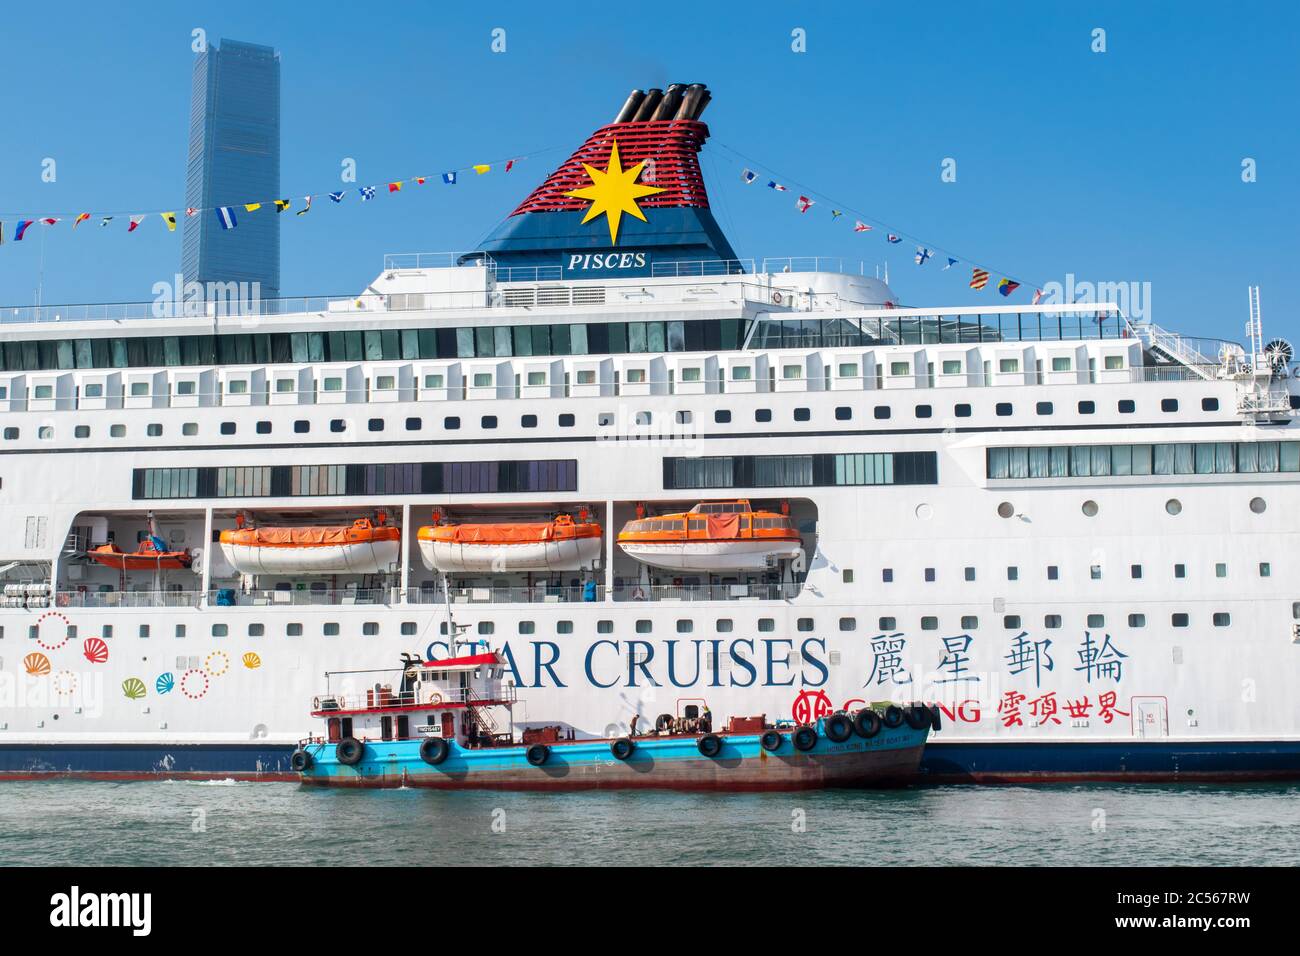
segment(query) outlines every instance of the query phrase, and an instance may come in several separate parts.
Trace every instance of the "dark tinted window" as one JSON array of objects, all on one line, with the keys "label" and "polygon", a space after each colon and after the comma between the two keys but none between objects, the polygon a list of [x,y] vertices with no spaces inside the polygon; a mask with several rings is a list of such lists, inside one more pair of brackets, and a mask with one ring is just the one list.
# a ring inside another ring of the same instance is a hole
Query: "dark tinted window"
[{"label": "dark tinted window", "polygon": [[1078,403],[1078,413],[1084,415],[1090,415],[1095,413],[1095,403],[1090,400],[1085,400]]},{"label": "dark tinted window", "polygon": [[732,419],[731,411],[726,409],[720,409],[714,411],[714,417],[715,423],[723,424],[730,423]]},{"label": "dark tinted window", "polygon": [[802,407],[794,409],[793,417],[795,421],[802,422],[810,421],[810,409]]},{"label": "dark tinted window", "polygon": [[256,434],[270,434],[272,431],[272,422],[263,420],[256,423]]},{"label": "dark tinted window", "polygon": [[891,414],[891,408],[888,406],[876,406],[873,413],[876,420],[885,420],[890,418]]},{"label": "dark tinted window", "polygon": [[1202,399],[1201,406],[1203,411],[1217,411],[1219,408],[1219,402],[1218,398],[1208,397]]},{"label": "dark tinted window", "polygon": [[1161,400],[1161,408],[1162,412],[1176,412],[1178,409],[1178,400],[1166,398]]},{"label": "dark tinted window", "polygon": [[971,405],[963,403],[954,406],[954,413],[955,417],[971,417]]},{"label": "dark tinted window", "polygon": [[338,433],[345,431],[345,422],[341,419],[335,419],[330,421],[330,428],[331,432]]},{"label": "dark tinted window", "polygon": [[932,417],[932,407],[926,403],[921,405],[917,405],[915,409],[915,414],[917,418],[927,419]]},{"label": "dark tinted window", "polygon": [[485,429],[493,429],[497,427],[498,421],[496,416],[482,416],[481,421],[481,427]]},{"label": "dark tinted window", "polygon": [[422,419],[418,417],[408,417],[405,421],[405,428],[409,431],[417,431],[421,429],[422,425]]},{"label": "dark tinted window", "polygon": [[220,426],[220,433],[223,435],[232,435],[236,433],[236,426],[234,422],[223,422]]},{"label": "dark tinted window", "polygon": [[460,428],[460,421],[459,417],[452,416],[444,418],[444,428],[451,430],[455,430]]},{"label": "dark tinted window", "polygon": [[1127,414],[1135,412],[1135,404],[1133,400],[1126,400],[1128,399],[1118,401],[1118,410],[1120,413]]},{"label": "dark tinted window", "polygon": [[1012,415],[1013,408],[1011,403],[1001,402],[996,405],[995,411],[998,416],[1004,417]]},{"label": "dark tinted window", "polygon": [[757,409],[755,412],[755,421],[762,423],[771,421],[772,414],[770,409]]},{"label": "dark tinted window", "polygon": [[1036,413],[1041,416],[1045,416],[1053,414],[1053,403],[1049,402],[1036,402]]},{"label": "dark tinted window", "polygon": [[560,427],[573,427],[575,424],[575,416],[570,413],[564,413],[558,416],[558,423]]},{"label": "dark tinted window", "polygon": [[843,421],[851,420],[852,416],[852,408],[845,406],[840,406],[835,409],[835,416],[836,420]]},{"label": "dark tinted window", "polygon": [[385,421],[381,418],[373,418],[368,420],[368,431],[375,432],[383,431],[385,426]]},{"label": "dark tinted window", "polygon": [[310,432],[310,424],[308,420],[296,420],[294,423],[294,432],[300,434]]},{"label": "dark tinted window", "polygon": [[528,428],[537,428],[538,420],[536,415],[525,415],[521,417],[521,427]]}]

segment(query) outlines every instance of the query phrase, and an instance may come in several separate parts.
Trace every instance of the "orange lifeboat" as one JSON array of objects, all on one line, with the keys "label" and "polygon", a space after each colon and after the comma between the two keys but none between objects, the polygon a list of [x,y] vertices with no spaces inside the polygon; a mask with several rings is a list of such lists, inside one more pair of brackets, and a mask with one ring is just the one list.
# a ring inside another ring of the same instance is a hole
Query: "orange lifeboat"
[{"label": "orange lifeboat", "polygon": [[674,571],[715,572],[768,569],[781,560],[794,559],[802,553],[801,537],[788,516],[780,513],[752,509],[747,499],[699,503],[688,512],[634,519],[628,522],[618,536],[619,546],[630,556],[643,563]]},{"label": "orange lifeboat", "polygon": [[282,527],[268,526],[235,528],[221,531],[219,541],[226,559],[236,571],[246,574],[317,573],[347,573],[372,574],[384,572],[400,561],[401,533],[397,527],[363,518],[355,520],[351,525]]},{"label": "orange lifeboat", "polygon": [[599,558],[601,551],[602,528],[597,522],[586,520],[576,521],[566,513],[546,522],[512,523],[454,523],[421,527],[417,534],[423,563],[430,570],[461,573],[478,572],[539,572],[573,570],[591,567]]},{"label": "orange lifeboat", "polygon": [[167,550],[164,540],[156,535],[148,535],[140,543],[135,552],[124,552],[111,542],[86,552],[86,557],[100,564],[122,571],[183,569],[191,567],[192,557],[190,550]]}]

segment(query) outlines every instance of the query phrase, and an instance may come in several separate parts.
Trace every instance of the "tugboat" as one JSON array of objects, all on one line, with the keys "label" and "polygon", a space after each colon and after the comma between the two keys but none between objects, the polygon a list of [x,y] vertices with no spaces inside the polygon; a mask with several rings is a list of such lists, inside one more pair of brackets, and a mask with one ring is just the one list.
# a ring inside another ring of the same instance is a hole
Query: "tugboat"
[{"label": "tugboat", "polygon": [[301,740],[290,761],[304,785],[339,787],[534,790],[645,789],[726,791],[788,791],[840,787],[899,786],[915,777],[929,732],[940,728],[939,710],[923,703],[869,705],[851,713],[837,712],[805,725],[758,716],[730,718],[724,729],[714,730],[711,712],[703,701],[681,705],[679,714],[662,714],[645,734],[608,738],[578,738],[574,730],[560,725],[515,726],[516,687],[503,679],[503,658],[493,650],[426,662],[405,653],[398,671],[327,672],[327,688],[339,682],[343,691],[329,690],[313,700],[311,715],[325,722],[325,735]]}]

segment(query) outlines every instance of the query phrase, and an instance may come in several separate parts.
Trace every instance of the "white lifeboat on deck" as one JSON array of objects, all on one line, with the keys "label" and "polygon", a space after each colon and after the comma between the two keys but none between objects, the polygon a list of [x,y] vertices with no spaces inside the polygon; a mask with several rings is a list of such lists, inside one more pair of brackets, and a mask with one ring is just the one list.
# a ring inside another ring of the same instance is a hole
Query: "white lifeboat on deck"
[{"label": "white lifeboat on deck", "polygon": [[495,573],[563,571],[590,568],[599,559],[602,548],[602,528],[597,522],[585,520],[575,521],[570,515],[560,515],[550,521],[521,523],[454,523],[421,527],[418,532],[418,543],[424,565],[431,570],[456,573],[489,572]]},{"label": "white lifeboat on deck", "polygon": [[645,564],[669,570],[709,573],[727,571],[755,571],[770,568],[782,560],[792,560],[802,554],[801,537],[788,516],[773,512],[752,510],[748,499],[734,501],[699,503],[689,512],[634,519],[626,524],[618,537],[618,544],[628,555]]},{"label": "white lifeboat on deck", "polygon": [[221,531],[219,541],[226,559],[234,569],[243,574],[340,573],[374,574],[388,571],[400,560],[401,530],[384,522],[362,518],[349,525],[288,527],[242,527]]}]

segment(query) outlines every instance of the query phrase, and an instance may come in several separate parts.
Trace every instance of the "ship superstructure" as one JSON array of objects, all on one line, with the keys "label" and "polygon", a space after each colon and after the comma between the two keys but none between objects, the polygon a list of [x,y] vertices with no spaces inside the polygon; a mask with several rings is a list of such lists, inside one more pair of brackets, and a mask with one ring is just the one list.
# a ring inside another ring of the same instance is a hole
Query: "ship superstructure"
[{"label": "ship superstructure", "polygon": [[[935,778],[1300,776],[1300,440],[1289,348],[1265,341],[1253,297],[1250,347],[1194,340],[1127,319],[1113,304],[907,308],[882,279],[825,259],[738,259],[711,215],[698,164],[707,91],[697,85],[637,95],[520,205],[477,251],[393,256],[361,295],[261,302],[255,310],[212,302],[5,309],[0,318],[0,769],[7,773],[288,775],[293,746],[311,730],[302,707],[325,670],[365,672],[408,652],[424,662],[493,652],[522,701],[512,719],[591,738],[620,738],[633,723],[699,706],[808,721],[884,699],[939,701],[946,723],[922,765]],[[633,201],[642,215],[590,218],[590,168],[660,190]]]}]

